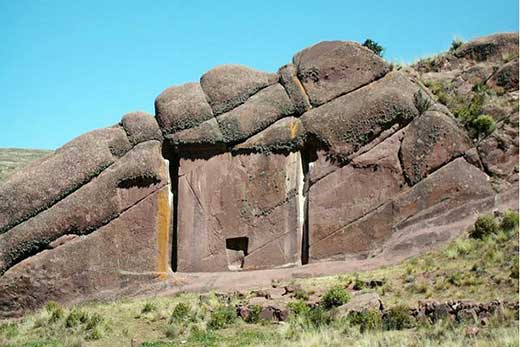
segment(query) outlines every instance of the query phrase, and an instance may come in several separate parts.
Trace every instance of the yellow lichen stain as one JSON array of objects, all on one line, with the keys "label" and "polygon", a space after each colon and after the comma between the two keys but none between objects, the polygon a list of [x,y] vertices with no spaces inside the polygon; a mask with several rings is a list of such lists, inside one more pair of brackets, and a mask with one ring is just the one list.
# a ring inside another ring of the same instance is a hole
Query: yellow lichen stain
[{"label": "yellow lichen stain", "polygon": [[291,139],[293,139],[297,136],[298,130],[299,125],[298,122],[290,122],[289,126],[290,134]]},{"label": "yellow lichen stain", "polygon": [[158,198],[157,220],[156,229],[158,246],[157,261],[157,271],[159,274],[159,279],[165,280],[167,277],[169,266],[169,234],[171,213],[168,193],[168,189],[163,189],[158,192],[157,200]]}]

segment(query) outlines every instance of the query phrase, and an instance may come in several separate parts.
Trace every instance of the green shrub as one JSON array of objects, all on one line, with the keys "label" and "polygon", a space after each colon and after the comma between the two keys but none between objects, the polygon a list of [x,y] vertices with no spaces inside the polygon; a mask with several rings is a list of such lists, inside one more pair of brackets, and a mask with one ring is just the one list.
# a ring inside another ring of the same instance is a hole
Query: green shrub
[{"label": "green shrub", "polygon": [[504,214],[501,221],[500,226],[501,229],[505,231],[510,232],[518,228],[519,224],[519,214],[513,210],[509,209],[504,213]]},{"label": "green shrub", "polygon": [[414,320],[409,311],[408,307],[403,305],[399,305],[391,308],[383,315],[383,326],[385,330],[399,330],[411,328],[414,326]]},{"label": "green shrub", "polygon": [[262,307],[259,305],[252,305],[248,307],[249,311],[249,314],[245,317],[244,321],[251,324],[255,324],[259,322],[260,314],[262,310]]},{"label": "green shrub", "polygon": [[220,329],[224,328],[230,324],[233,323],[236,317],[236,313],[234,308],[230,306],[219,306],[212,312],[208,325],[211,329]]},{"label": "green shrub", "polygon": [[170,317],[170,321],[173,322],[178,321],[182,321],[188,319],[190,314],[191,308],[188,304],[182,303],[178,303],[174,308]]},{"label": "green shrub", "polygon": [[293,296],[295,299],[302,300],[308,300],[309,298],[309,294],[304,290],[300,288],[296,288],[293,294]]},{"label": "green shrub", "polygon": [[288,305],[289,310],[293,312],[296,316],[303,316],[307,314],[310,309],[310,305],[303,301],[292,301],[294,302],[289,302]]},{"label": "green shrub", "polygon": [[141,312],[144,313],[149,313],[156,310],[157,308],[155,304],[151,302],[147,302],[143,307]]},{"label": "green shrub", "polygon": [[98,327],[96,326],[94,329],[90,330],[86,337],[88,341],[89,340],[98,340],[102,338],[103,336],[102,330]]},{"label": "green shrub", "polygon": [[383,56],[384,47],[379,44],[376,42],[370,39],[366,39],[363,44],[363,45],[371,50],[376,54],[381,57]]},{"label": "green shrub", "polygon": [[346,303],[350,300],[350,296],[344,288],[340,286],[334,286],[327,291],[324,295],[321,300],[321,304],[325,309],[329,309],[335,307],[340,306]]},{"label": "green shrub", "polygon": [[91,314],[87,321],[86,328],[88,330],[94,330],[98,328],[103,322],[104,320],[102,316],[98,313],[94,313],[92,314]]},{"label": "green shrub", "polygon": [[449,52],[453,52],[457,50],[458,48],[464,44],[464,41],[459,38],[454,38],[451,44],[451,46],[449,50]]},{"label": "green shrub", "polygon": [[74,309],[69,313],[65,321],[65,326],[68,328],[72,328],[85,323],[89,320],[88,314],[85,312],[80,310]]},{"label": "green shrub", "polygon": [[7,338],[12,338],[19,334],[18,324],[15,322],[12,322],[8,323],[1,323],[0,326],[0,341],[2,341],[1,337],[5,336]]},{"label": "green shrub", "polygon": [[457,287],[462,285],[462,274],[459,272],[455,272],[451,274],[450,275],[447,280],[449,283]]},{"label": "green shrub", "polygon": [[359,326],[360,332],[362,333],[369,330],[376,330],[382,328],[382,315],[380,311],[373,309],[365,310],[359,312],[353,312],[348,315],[348,322],[352,325]]},{"label": "green shrub", "polygon": [[55,323],[62,319],[64,316],[64,311],[58,304],[54,302],[50,303],[47,304],[46,309],[50,314],[49,321],[51,323]]},{"label": "green shrub", "polygon": [[490,116],[488,115],[479,115],[479,116],[475,118],[472,122],[472,126],[473,128],[476,132],[477,136],[485,136],[491,134],[496,128],[496,123],[494,119]]},{"label": "green shrub", "polygon": [[423,92],[419,90],[414,95],[414,102],[415,106],[419,112],[419,114],[423,114],[425,112],[429,109],[431,105],[431,101],[430,98],[426,96]]},{"label": "green shrub", "polygon": [[499,230],[499,226],[494,216],[490,215],[480,215],[477,219],[473,227],[470,232],[470,237],[477,239],[482,239],[488,236],[497,234]]},{"label": "green shrub", "polygon": [[317,327],[330,324],[333,319],[332,314],[321,306],[315,306],[311,307],[307,313],[306,312],[305,320],[308,324],[314,327]]}]

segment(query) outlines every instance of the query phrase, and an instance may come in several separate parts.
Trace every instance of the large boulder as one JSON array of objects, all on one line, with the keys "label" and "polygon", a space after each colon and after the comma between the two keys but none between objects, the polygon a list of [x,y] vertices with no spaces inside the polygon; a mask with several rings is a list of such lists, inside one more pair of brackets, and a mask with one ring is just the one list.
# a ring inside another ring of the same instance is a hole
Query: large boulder
[{"label": "large boulder", "polygon": [[199,83],[188,83],[183,85],[170,87],[161,93],[155,100],[155,111],[158,123],[165,135],[196,126],[206,120],[213,118],[213,112]]},{"label": "large boulder", "polygon": [[299,153],[292,153],[287,156],[280,154],[257,154],[232,156],[229,152],[206,159],[188,158],[180,160],[178,190],[179,198],[177,228],[178,241],[177,248],[178,270],[184,272],[199,272],[267,268],[299,264],[301,249],[301,231],[303,221],[302,196],[303,175]]},{"label": "large boulder", "polygon": [[0,235],[0,275],[16,263],[46,248],[50,243],[67,234],[74,234],[78,235],[87,234],[107,223],[155,191],[168,184],[168,169],[162,159],[160,141],[150,141],[138,145],[97,177],[58,202],[40,213]]},{"label": "large boulder", "polygon": [[495,132],[480,142],[478,146],[478,150],[483,165],[487,172],[498,177],[512,181],[518,180],[519,164],[518,159],[519,149],[518,114],[515,116],[516,124],[513,122],[512,124],[504,122]]},{"label": "large boulder", "polygon": [[[484,199],[493,197],[495,193],[489,181],[489,177],[462,158],[458,158],[436,171],[413,187],[395,196],[390,200],[347,224],[338,223],[337,228],[329,228],[330,232],[325,236],[318,238],[314,236],[318,226],[310,226],[310,241],[309,252],[311,261],[334,258],[341,259],[352,257],[366,258],[378,252],[385,251],[385,244],[397,236],[403,237],[400,242],[392,245],[390,254],[385,256],[391,257],[393,252],[398,252],[410,254],[414,247],[418,248],[427,249],[431,244],[440,243],[450,236],[437,234],[437,227],[461,218],[468,214],[472,214],[480,209],[492,207],[492,203]],[[415,224],[420,224],[420,228],[413,228]],[[414,244],[407,244],[408,240],[413,240]],[[472,204],[483,200],[482,204]],[[455,214],[449,213],[456,210]]]},{"label": "large boulder", "polygon": [[236,143],[244,140],[267,127],[279,119],[290,115],[294,112],[294,108],[284,88],[280,84],[276,84],[263,89],[249,99],[243,104],[228,112],[220,115],[216,118],[221,130],[226,143]]},{"label": "large boulder", "polygon": [[301,122],[298,118],[292,117],[287,117],[278,121],[259,133],[251,137],[246,141],[234,147],[234,151],[276,152],[293,151],[303,148],[305,137],[305,131]]},{"label": "large boulder", "polygon": [[500,33],[478,38],[470,41],[460,46],[453,54],[458,58],[463,58],[477,61],[492,60],[500,60],[510,55],[518,55],[519,43],[518,32],[512,33]]},{"label": "large boulder", "polygon": [[519,88],[519,62],[518,58],[517,58],[505,64],[501,67],[487,80],[486,84],[491,87],[495,88],[498,87],[502,88],[506,91],[517,91]]},{"label": "large boulder", "polygon": [[222,65],[214,68],[204,74],[200,79],[200,83],[207,97],[215,115],[229,111],[243,103],[250,97],[262,89],[277,82],[278,78],[277,75],[263,72],[239,65]]},{"label": "large boulder", "polygon": [[[309,242],[312,257],[321,257],[328,251],[320,249],[324,241],[339,230],[367,214],[383,204],[399,193],[405,184],[398,156],[400,144],[403,134],[399,132],[383,142],[370,151],[354,159],[352,163],[336,170],[319,180],[311,186],[308,194],[309,204]],[[315,170],[322,170],[315,164],[310,167],[311,176]],[[335,242],[334,236],[330,242]]]},{"label": "large boulder", "polygon": [[305,89],[313,106],[321,105],[337,97],[352,91],[382,77],[391,70],[389,65],[373,52],[367,48],[355,42],[331,41],[324,41],[298,52],[293,58],[293,62],[297,69],[297,74]]},{"label": "large boulder", "polygon": [[181,148],[182,151],[196,148],[199,149],[201,145],[204,146],[210,145],[211,146],[225,143],[224,139],[218,123],[216,119],[212,118],[204,122],[193,128],[188,129],[172,134],[164,136],[171,144]]},{"label": "large boulder", "polygon": [[404,172],[410,184],[415,184],[439,167],[456,157],[463,155],[470,147],[471,143],[465,131],[459,127],[454,119],[442,113],[433,111],[429,111],[424,114],[413,121],[406,129],[400,153],[402,159]]},{"label": "large boulder", "polygon": [[121,125],[125,130],[129,140],[133,145],[143,142],[153,140],[162,141],[163,137],[160,129],[155,118],[148,114],[144,112],[132,112],[124,115],[121,121]]},{"label": "large boulder", "polygon": [[375,82],[321,106],[310,110],[301,117],[303,125],[307,132],[314,135],[329,146],[333,152],[341,156],[348,156],[376,138],[385,130],[397,123],[403,126],[420,114],[415,105],[415,95],[419,88],[398,72],[393,72]]},{"label": "large boulder", "polygon": [[170,272],[170,222],[171,210],[168,187],[163,187],[132,206],[115,219],[100,227],[87,235],[76,237],[53,249],[44,250],[17,264],[0,277],[0,318],[17,316],[40,307],[50,300],[67,303],[89,300],[112,298],[122,295],[136,293],[147,285],[166,278]]},{"label": "large boulder", "polygon": [[97,176],[132,147],[122,127],[113,127],[93,131],[76,138],[59,149],[53,154],[15,173],[7,181],[0,183],[0,234],[31,217],[48,208]]}]

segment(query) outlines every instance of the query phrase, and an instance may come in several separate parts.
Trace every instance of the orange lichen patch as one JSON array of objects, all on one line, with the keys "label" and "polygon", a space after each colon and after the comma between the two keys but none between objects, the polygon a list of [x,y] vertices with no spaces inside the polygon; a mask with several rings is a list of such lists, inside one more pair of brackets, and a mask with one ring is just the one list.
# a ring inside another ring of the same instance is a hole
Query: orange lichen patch
[{"label": "orange lichen patch", "polygon": [[167,187],[158,192],[158,208],[156,217],[157,217],[157,246],[158,251],[157,256],[157,271],[159,274],[159,279],[163,280],[166,279],[169,267],[169,234],[171,213]]},{"label": "orange lichen patch", "polygon": [[289,125],[289,127],[291,139],[293,139],[297,136],[298,132],[299,124],[298,122],[291,122]]}]

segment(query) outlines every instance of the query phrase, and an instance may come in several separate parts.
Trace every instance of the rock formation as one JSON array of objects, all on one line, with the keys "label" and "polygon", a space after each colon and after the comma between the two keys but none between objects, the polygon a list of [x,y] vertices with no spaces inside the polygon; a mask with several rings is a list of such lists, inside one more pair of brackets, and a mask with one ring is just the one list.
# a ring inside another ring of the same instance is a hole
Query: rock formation
[{"label": "rock formation", "polygon": [[[168,88],[155,99],[155,117],[139,112],[126,114],[118,125],[84,134],[0,184],[0,317],[19,315],[54,299],[66,303],[136,294],[147,284],[164,282],[166,286],[176,286],[176,273],[253,270],[303,266],[307,263],[380,257],[383,261],[424,251],[457,236],[479,212],[489,211],[500,203],[516,205],[518,166],[518,130],[502,126],[489,136],[474,142],[453,116],[419,81],[425,70],[398,71],[367,48],[353,42],[332,41],[319,43],[294,55],[293,62],[280,68],[277,74],[260,72],[240,65],[221,65],[204,74],[199,82]],[[503,34],[468,42],[443,62],[464,72],[488,61],[498,62],[506,54],[519,51],[517,34]],[[505,63],[495,71],[481,69],[489,85],[518,92],[518,64]],[[457,230],[444,226],[459,222]]]}]

